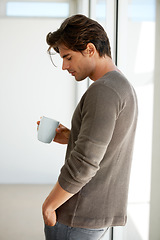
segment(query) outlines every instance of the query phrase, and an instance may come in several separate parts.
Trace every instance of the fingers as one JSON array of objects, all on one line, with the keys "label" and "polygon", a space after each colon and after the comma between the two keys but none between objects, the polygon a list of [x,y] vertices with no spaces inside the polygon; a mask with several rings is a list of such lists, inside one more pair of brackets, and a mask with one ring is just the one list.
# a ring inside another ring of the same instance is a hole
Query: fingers
[{"label": "fingers", "polygon": [[[40,123],[40,121],[37,121],[37,126],[38,124],[37,129],[37,131]],[[42,119],[42,117],[39,118]]]},{"label": "fingers", "polygon": [[[37,125],[41,124],[40,123],[40,121],[37,121]],[[39,118],[42,119],[42,116]]]},{"label": "fingers", "polygon": [[[37,131],[38,131],[40,123],[40,121],[37,121]],[[42,119],[42,117],[39,118]]]},{"label": "fingers", "polygon": [[66,130],[66,127],[61,124],[60,124],[56,130],[57,133],[60,133]]}]

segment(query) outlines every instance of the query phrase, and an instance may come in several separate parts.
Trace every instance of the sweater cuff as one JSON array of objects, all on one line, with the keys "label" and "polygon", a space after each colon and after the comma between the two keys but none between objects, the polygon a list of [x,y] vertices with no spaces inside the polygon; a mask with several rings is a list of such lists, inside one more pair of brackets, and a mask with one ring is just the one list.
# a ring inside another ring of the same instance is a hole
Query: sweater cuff
[{"label": "sweater cuff", "polygon": [[81,183],[74,184],[67,181],[66,182],[66,178],[65,180],[62,175],[61,173],[58,179],[58,181],[61,187],[66,191],[72,194],[75,194],[80,191],[82,187],[83,187]]}]

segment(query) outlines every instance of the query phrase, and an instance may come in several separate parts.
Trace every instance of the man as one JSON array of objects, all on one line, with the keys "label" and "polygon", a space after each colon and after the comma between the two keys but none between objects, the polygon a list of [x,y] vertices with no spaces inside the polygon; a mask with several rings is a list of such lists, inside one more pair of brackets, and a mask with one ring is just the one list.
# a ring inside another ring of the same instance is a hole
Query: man
[{"label": "man", "polygon": [[58,30],[47,35],[48,51],[53,49],[58,53],[63,60],[62,69],[68,71],[71,75],[75,77],[76,81],[80,81],[88,77],[94,81],[82,97],[73,115],[71,131],[61,125],[57,130],[57,134],[54,141],[68,144],[65,162],[55,186],[45,201],[42,208],[45,227],[46,240],[59,240],[70,239],[74,240],[96,239],[100,239],[109,226],[121,226],[125,225],[127,216],[126,212],[127,204],[129,179],[134,139],[137,120],[137,101],[134,89],[125,77],[114,64],[112,60],[109,40],[106,33],[101,25],[94,21],[82,15],[74,15],[64,21]]}]

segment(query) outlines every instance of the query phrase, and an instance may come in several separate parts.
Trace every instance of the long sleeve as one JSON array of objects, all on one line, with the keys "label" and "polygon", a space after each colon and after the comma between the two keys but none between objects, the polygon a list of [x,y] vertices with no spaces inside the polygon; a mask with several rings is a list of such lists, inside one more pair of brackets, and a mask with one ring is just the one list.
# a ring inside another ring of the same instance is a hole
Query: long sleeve
[{"label": "long sleeve", "polygon": [[[76,134],[77,136],[74,147],[70,153],[66,158],[65,164],[61,170],[61,173],[59,177],[59,182],[62,188],[71,193],[75,193],[79,191],[84,185],[90,181],[99,169],[99,166],[107,149],[108,145],[111,140],[112,136],[114,130],[117,117],[123,106],[119,97],[116,92],[112,89],[108,87],[103,84],[98,84],[92,85],[83,97],[74,114],[72,122],[73,122],[73,127],[71,133],[72,135]],[[79,124],[79,133],[76,133],[76,128],[74,125]]]}]

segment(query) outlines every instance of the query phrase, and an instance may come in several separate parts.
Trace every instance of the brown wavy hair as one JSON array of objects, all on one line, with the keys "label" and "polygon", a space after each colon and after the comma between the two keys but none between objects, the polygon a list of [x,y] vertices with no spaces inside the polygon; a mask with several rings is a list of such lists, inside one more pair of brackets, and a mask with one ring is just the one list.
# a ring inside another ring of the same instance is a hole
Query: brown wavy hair
[{"label": "brown wavy hair", "polygon": [[111,58],[111,52],[110,43],[107,35],[103,27],[97,22],[83,15],[79,14],[72,16],[68,18],[63,22],[58,30],[53,32],[48,33],[47,37],[46,38],[47,43],[50,47],[48,49],[49,54],[52,47],[59,54],[59,50],[58,46],[63,43],[67,48],[72,50],[81,52],[86,49],[88,43],[92,43],[95,45],[96,49],[98,52],[100,57],[107,55]]}]

